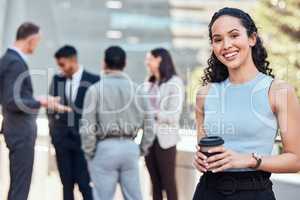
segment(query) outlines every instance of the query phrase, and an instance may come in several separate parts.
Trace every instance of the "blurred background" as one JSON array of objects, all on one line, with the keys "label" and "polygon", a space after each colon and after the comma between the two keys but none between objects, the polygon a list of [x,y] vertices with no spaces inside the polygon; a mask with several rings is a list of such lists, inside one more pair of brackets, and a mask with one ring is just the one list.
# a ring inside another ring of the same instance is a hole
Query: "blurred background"
[{"label": "blurred background", "polygon": [[[99,74],[104,50],[111,45],[121,45],[128,53],[128,64],[126,70],[134,81],[141,83],[145,80],[147,73],[144,63],[145,54],[154,47],[165,47],[171,51],[177,70],[186,83],[186,101],[184,111],[182,115],[182,141],[178,146],[177,175],[180,200],[186,200],[190,199],[200,175],[194,169],[191,163],[194,149],[196,142],[194,118],[194,103],[196,91],[201,84],[200,80],[210,52],[207,27],[213,13],[224,6],[237,7],[251,13],[256,22],[269,54],[269,60],[276,76],[289,82],[296,88],[299,98],[300,76],[300,0],[153,0],[10,0],[0,0],[0,50],[1,54],[13,43],[17,27],[24,21],[31,21],[40,24],[43,36],[41,44],[34,55],[29,58],[29,64],[36,96],[48,93],[48,87],[53,74],[58,72],[53,55],[58,48],[65,44],[72,44],[78,49],[80,62],[86,69]],[[50,199],[61,200],[61,187],[54,158],[55,153],[51,147],[48,135],[47,121],[42,112],[38,120],[39,134],[36,149],[36,157],[34,174],[30,196],[29,200]],[[291,200],[298,199],[300,194],[300,174],[295,174],[273,175],[274,187],[278,200]],[[0,138],[0,198],[5,199],[9,181],[7,151],[3,138]],[[141,158],[141,173],[143,194],[146,200],[150,198],[150,192],[148,175],[144,167],[144,163]],[[274,153],[280,152],[280,140],[274,148]],[[116,199],[121,199],[118,192]],[[81,199],[80,194],[76,199]]]}]

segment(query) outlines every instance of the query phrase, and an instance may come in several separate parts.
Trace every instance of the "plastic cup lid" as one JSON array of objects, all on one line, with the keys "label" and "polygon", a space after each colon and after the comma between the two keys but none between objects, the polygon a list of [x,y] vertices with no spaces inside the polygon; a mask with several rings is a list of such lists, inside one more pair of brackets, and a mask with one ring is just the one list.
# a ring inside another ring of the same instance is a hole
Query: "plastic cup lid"
[{"label": "plastic cup lid", "polygon": [[199,145],[204,147],[208,147],[219,146],[224,144],[224,140],[221,137],[217,136],[206,136],[208,137],[204,137],[200,140]]}]

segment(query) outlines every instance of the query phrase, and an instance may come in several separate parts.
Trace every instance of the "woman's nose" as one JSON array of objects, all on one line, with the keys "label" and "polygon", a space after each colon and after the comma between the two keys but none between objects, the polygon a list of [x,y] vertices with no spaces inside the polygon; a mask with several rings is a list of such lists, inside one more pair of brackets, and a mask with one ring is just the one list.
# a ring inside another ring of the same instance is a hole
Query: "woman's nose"
[{"label": "woman's nose", "polygon": [[224,38],[223,42],[224,40],[223,44],[223,48],[225,49],[229,49],[232,45],[231,40],[227,38]]}]

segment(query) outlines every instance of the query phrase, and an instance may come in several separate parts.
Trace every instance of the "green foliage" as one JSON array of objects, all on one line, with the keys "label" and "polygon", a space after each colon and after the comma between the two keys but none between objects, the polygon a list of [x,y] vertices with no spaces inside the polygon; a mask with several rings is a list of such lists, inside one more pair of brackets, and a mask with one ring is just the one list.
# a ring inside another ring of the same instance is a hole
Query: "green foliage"
[{"label": "green foliage", "polygon": [[[267,48],[268,54],[268,58],[271,67],[274,71],[276,78],[285,80],[295,87],[298,97],[300,97],[300,0],[259,0],[253,10],[251,10],[251,16],[254,16],[254,19],[259,30],[259,34],[262,38],[264,42],[264,46]],[[188,99],[188,103],[194,105],[197,91],[201,85],[201,77],[203,74],[203,67],[199,65],[192,73],[189,79],[189,83],[187,87]]]},{"label": "green foliage", "polygon": [[274,73],[277,78],[285,80],[295,87],[299,98],[300,96],[300,19],[300,4],[299,0],[259,0],[254,11],[255,20],[259,29],[259,33],[262,37],[265,45],[268,51],[270,64],[274,71]]},{"label": "green foliage", "polygon": [[204,68],[200,66],[193,70],[192,74],[189,75],[189,78],[187,86],[187,100],[188,104],[193,105],[195,105],[196,101],[196,95],[198,91],[202,85],[201,77],[202,77],[204,73],[203,68],[204,70]]}]

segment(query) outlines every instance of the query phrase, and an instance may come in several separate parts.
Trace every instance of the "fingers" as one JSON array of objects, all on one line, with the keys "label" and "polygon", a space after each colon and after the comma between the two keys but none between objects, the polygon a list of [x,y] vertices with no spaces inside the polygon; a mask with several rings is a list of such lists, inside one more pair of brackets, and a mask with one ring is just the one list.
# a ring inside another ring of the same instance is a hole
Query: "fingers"
[{"label": "fingers", "polygon": [[207,169],[201,165],[199,164],[197,163],[199,162],[194,161],[193,164],[196,168],[197,170],[203,173],[207,172]]},{"label": "fingers", "polygon": [[59,104],[56,104],[54,108],[52,108],[58,112],[71,112],[72,110],[70,107]]},{"label": "fingers", "polygon": [[69,107],[58,103],[52,102],[48,104],[47,108],[51,110],[53,110],[59,112],[70,112],[73,110]]},{"label": "fingers", "polygon": [[207,159],[208,159],[206,155],[199,151],[197,151],[196,154],[197,157],[203,160],[207,161]]},{"label": "fingers", "polygon": [[58,103],[57,110],[59,112],[71,112],[72,110],[70,107],[59,104]]},{"label": "fingers", "polygon": [[72,108],[70,107],[66,107],[65,110],[67,112],[71,112],[72,110]]},{"label": "fingers", "polygon": [[213,156],[210,156],[207,160],[208,163],[211,163],[216,161],[221,160],[229,156],[230,156],[229,152],[225,151],[224,153],[220,153]]},{"label": "fingers", "polygon": [[48,99],[49,109],[56,110],[54,111],[61,112],[70,112],[73,110],[70,107],[60,104],[60,101],[61,97],[59,96],[49,96]]},{"label": "fingers", "polygon": [[214,173],[222,172],[228,169],[231,169],[232,167],[231,163],[229,161],[228,163],[218,168],[212,170],[213,174]]},{"label": "fingers", "polygon": [[223,171],[232,167],[231,165],[232,157],[232,151],[228,150],[223,147],[217,147],[209,150],[208,152],[213,154],[216,153],[218,154],[211,156],[207,159],[207,161],[209,164],[207,169],[212,171],[214,173]]},{"label": "fingers", "polygon": [[225,147],[221,146],[217,147],[216,147],[209,149],[208,153],[222,153],[226,151]]},{"label": "fingers", "polygon": [[37,101],[39,101],[42,107],[46,107],[48,103],[47,98],[43,96],[38,96],[37,99]]},{"label": "fingers", "polygon": [[56,96],[54,98],[53,96],[53,100],[56,102],[59,102],[61,98],[62,97]]},{"label": "fingers", "polygon": [[196,156],[203,160],[207,160],[208,159],[206,155],[201,152],[200,149],[199,145],[196,145]]},{"label": "fingers", "polygon": [[54,103],[59,103],[61,98],[62,97],[56,96],[48,96],[47,99],[49,102]]},{"label": "fingers", "polygon": [[202,172],[206,172],[208,167],[208,163],[204,160],[203,160],[197,156],[195,156],[194,161],[193,163],[196,168],[200,171]]},{"label": "fingers", "polygon": [[208,168],[209,169],[215,169],[227,164],[230,163],[231,160],[230,157],[226,157],[222,159],[212,163],[209,163]]},{"label": "fingers", "polygon": [[196,168],[200,171],[202,172],[206,172],[208,167],[207,158],[204,154],[198,151],[197,151],[194,158],[194,162],[193,163]]}]

